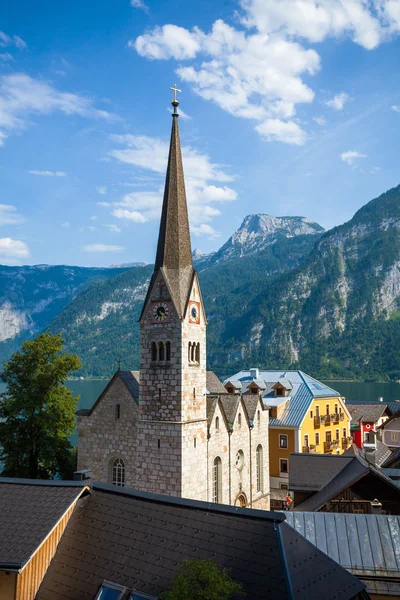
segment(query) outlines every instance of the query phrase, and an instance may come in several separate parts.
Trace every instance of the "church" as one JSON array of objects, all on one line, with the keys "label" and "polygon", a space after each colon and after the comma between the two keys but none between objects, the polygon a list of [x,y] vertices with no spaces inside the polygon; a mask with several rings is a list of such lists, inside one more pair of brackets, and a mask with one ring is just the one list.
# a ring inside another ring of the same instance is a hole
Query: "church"
[{"label": "church", "polygon": [[269,414],[259,395],[250,393],[235,397],[227,392],[214,373],[206,371],[206,336],[207,320],[198,275],[193,266],[188,214],[178,124],[176,85],[174,93],[171,137],[155,265],[140,317],[140,371],[117,371],[91,409],[82,409],[77,412],[78,450],[78,470],[89,470],[94,480],[154,493],[252,508],[269,509],[270,488],[269,483],[268,434]]}]

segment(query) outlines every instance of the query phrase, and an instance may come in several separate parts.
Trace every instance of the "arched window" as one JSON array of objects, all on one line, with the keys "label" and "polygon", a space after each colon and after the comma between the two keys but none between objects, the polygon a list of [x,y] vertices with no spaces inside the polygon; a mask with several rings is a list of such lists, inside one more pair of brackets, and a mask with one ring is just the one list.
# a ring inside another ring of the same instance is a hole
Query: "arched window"
[{"label": "arched window", "polygon": [[168,341],[166,343],[166,361],[169,362],[170,362],[171,358],[171,343],[172,342]]},{"label": "arched window", "polygon": [[241,413],[239,413],[238,418],[238,426],[241,427],[242,417],[241,418]]},{"label": "arched window", "polygon": [[258,425],[260,425],[260,412],[258,409],[257,416]]},{"label": "arched window", "polygon": [[200,364],[200,343],[197,343],[196,348],[196,354],[195,359],[198,364]]},{"label": "arched window", "polygon": [[213,468],[213,502],[218,503],[222,503],[222,462],[220,457],[216,457],[214,461]]},{"label": "arched window", "polygon": [[195,355],[196,345],[197,344],[193,343],[191,345],[191,362],[195,362]]},{"label": "arched window", "polygon": [[159,353],[159,361],[162,362],[165,360],[165,355],[164,344],[163,342],[159,342],[159,349],[158,347]]},{"label": "arched window", "polygon": [[219,424],[219,418],[217,415],[215,422],[215,426],[216,430],[219,430],[220,425]]},{"label": "arched window", "polygon": [[115,418],[116,420],[120,419],[120,404],[116,404],[115,407]]},{"label": "arched window", "polygon": [[263,450],[261,445],[258,445],[257,449],[256,450],[256,474],[257,492],[263,492],[263,484],[264,486],[263,477]]},{"label": "arched window", "polygon": [[191,342],[189,342],[188,347],[188,361],[190,364],[191,360],[191,349],[192,345]]},{"label": "arched window", "polygon": [[157,346],[156,342],[153,341],[151,344],[151,358],[153,362],[156,361],[157,361]]},{"label": "arched window", "polygon": [[112,484],[117,486],[124,487],[125,483],[125,467],[124,463],[121,458],[117,458],[113,460],[112,467]]}]

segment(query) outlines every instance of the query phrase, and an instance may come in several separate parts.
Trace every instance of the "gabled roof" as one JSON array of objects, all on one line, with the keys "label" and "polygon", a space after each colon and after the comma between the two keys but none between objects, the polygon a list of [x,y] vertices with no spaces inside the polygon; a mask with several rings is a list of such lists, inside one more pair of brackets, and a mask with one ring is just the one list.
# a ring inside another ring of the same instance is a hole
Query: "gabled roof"
[{"label": "gabled roof", "polygon": [[90,409],[80,409],[76,411],[76,416],[88,416],[92,414],[94,410],[98,405],[117,379],[120,379],[124,384],[134,400],[138,403],[139,394],[140,376],[140,371],[122,371],[118,370],[111,379],[103,391],[95,402]]},{"label": "gabled roof", "polygon": [[400,494],[400,488],[378,468],[370,464],[358,454],[350,461],[329,481],[315,494],[306,499],[295,507],[297,511],[317,511],[343,491],[367,475],[370,474],[381,479],[382,483],[390,485],[396,493]]},{"label": "gabled roof", "polygon": [[352,514],[323,512],[299,512],[295,510],[286,513],[286,518],[289,525],[306,538],[310,542],[356,576],[362,578],[367,585],[367,592],[400,598],[400,583],[399,579],[400,565],[400,556],[398,542],[400,538],[400,516]]},{"label": "gabled roof", "polygon": [[240,402],[240,397],[233,395],[226,394],[220,398],[220,402],[224,412],[227,421],[229,425],[233,425]]},{"label": "gabled roof", "polygon": [[252,381],[258,382],[260,380],[264,382],[265,390],[262,395],[264,404],[270,406],[271,399],[275,397],[273,387],[280,381],[286,381],[290,394],[283,399],[288,401],[278,418],[270,418],[270,427],[299,427],[303,420],[312,402],[316,398],[320,398],[341,397],[338,392],[318,381],[301,371],[287,371],[277,370],[259,371],[257,380],[255,380],[251,377],[250,370],[245,371],[241,371],[227,378],[224,383],[237,381],[241,383],[243,395]]},{"label": "gabled roof", "polygon": [[84,482],[70,481],[47,481],[11,478],[0,478],[0,570],[20,570],[29,560],[66,512],[83,493],[86,485]]},{"label": "gabled roof", "polygon": [[351,421],[353,425],[353,423],[366,422],[371,422],[375,423],[382,417],[385,412],[387,408],[386,404],[354,404],[347,407],[351,415]]},{"label": "gabled roof", "polygon": [[206,371],[206,383],[207,393],[212,395],[225,394],[227,393],[225,388],[220,381],[216,374],[212,371]]},{"label": "gabled roof", "polygon": [[243,401],[248,417],[249,421],[251,422],[255,420],[255,416],[257,411],[260,406],[260,399],[258,395],[257,395],[249,394],[251,395],[247,395],[243,396]]},{"label": "gabled roof", "polygon": [[291,390],[293,386],[292,385],[289,380],[285,378],[282,378],[278,380],[273,387],[274,388],[281,386],[285,388],[287,390]]},{"label": "gabled roof", "polygon": [[387,468],[391,466],[394,462],[400,458],[400,446],[399,448],[393,449],[388,457],[382,462],[381,467],[383,468]]},{"label": "gabled roof", "polygon": [[289,489],[293,491],[318,491],[323,487],[344,468],[347,464],[353,460],[354,454],[350,456],[344,454],[338,455],[303,453],[290,453]]},{"label": "gabled roof", "polygon": [[334,597],[349,600],[366,588],[363,584],[284,523],[285,516],[281,513],[239,508],[145,493],[94,482],[91,496],[84,499],[74,511],[37,595],[35,600],[92,600],[104,579],[156,596],[167,589],[184,559],[201,559],[212,558],[219,566],[230,569],[233,579],[242,584],[246,598],[255,600],[326,600]]}]

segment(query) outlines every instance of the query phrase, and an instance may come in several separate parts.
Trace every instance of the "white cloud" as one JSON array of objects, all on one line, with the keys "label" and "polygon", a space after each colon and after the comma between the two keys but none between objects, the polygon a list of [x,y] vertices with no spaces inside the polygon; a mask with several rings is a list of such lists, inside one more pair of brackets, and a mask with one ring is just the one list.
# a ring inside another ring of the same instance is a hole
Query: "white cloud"
[{"label": "white cloud", "polygon": [[119,233],[121,232],[121,228],[114,224],[106,224],[105,227],[109,229],[109,231],[117,233]]},{"label": "white cloud", "polygon": [[339,111],[343,110],[344,105],[350,98],[350,97],[347,93],[343,92],[341,92],[333,97],[333,98],[325,102],[326,105],[331,108],[337,111]]},{"label": "white cloud", "polygon": [[348,151],[340,154],[340,157],[342,161],[351,166],[352,166],[357,159],[363,158],[367,158],[366,154],[359,153],[358,151]]},{"label": "white cloud", "polygon": [[106,195],[107,193],[107,187],[105,186],[98,186],[96,189],[99,194],[102,195]]},{"label": "white cloud", "polygon": [[[307,139],[300,122],[294,118],[298,104],[310,104],[315,95],[308,81],[320,68],[320,56],[308,45],[322,42],[328,38],[349,39],[367,49],[373,49],[383,41],[400,32],[400,0],[241,0],[242,13],[233,15],[237,24],[234,28],[221,20],[215,21],[209,33],[197,27],[188,29],[172,24],[159,25],[128,43],[139,55],[151,60],[175,59],[180,62],[176,71],[182,81],[187,82],[198,95],[216,104],[233,116],[255,120],[258,133],[266,139],[299,145]],[[336,110],[341,110],[349,97],[342,93],[326,103]]]},{"label": "white cloud", "polygon": [[22,259],[29,257],[29,249],[27,245],[22,241],[16,240],[9,238],[0,238],[0,263],[10,265],[20,264]]},{"label": "white cloud", "polygon": [[118,208],[111,212],[113,216],[117,218],[124,219],[138,223],[143,223],[147,221],[148,219],[141,213],[137,211],[131,211],[126,209]]},{"label": "white cloud", "polygon": [[22,223],[24,220],[22,216],[18,212],[16,207],[12,205],[0,204],[0,225],[13,225]]},{"label": "white cloud", "polygon": [[400,105],[392,105],[391,109],[396,112],[400,113]]},{"label": "white cloud", "polygon": [[130,2],[132,7],[141,9],[145,11],[146,12],[148,11],[148,7],[147,6],[143,1],[144,0],[131,0],[131,2]]},{"label": "white cloud", "polygon": [[26,43],[23,39],[16,35],[11,36],[1,31],[0,32],[0,47],[4,47],[13,46],[19,49],[23,49],[27,48],[27,44]]},{"label": "white cloud", "polygon": [[62,223],[61,227],[64,228],[70,228],[70,222],[66,221]]},{"label": "white cloud", "polygon": [[65,172],[61,171],[38,170],[29,170],[29,173],[33,175],[39,176],[50,177],[65,177],[67,174]]},{"label": "white cloud", "polygon": [[114,115],[106,111],[95,108],[92,99],[75,93],[65,92],[60,92],[51,85],[41,80],[35,79],[23,73],[17,73],[0,77],[0,145],[4,144],[5,138],[13,131],[22,129],[27,126],[32,115],[46,115],[56,112],[60,112],[68,116],[73,115],[78,115],[82,117],[100,119],[115,119]]},{"label": "white cloud", "polygon": [[219,237],[220,233],[216,231],[210,226],[207,224],[203,224],[199,226],[192,226],[191,230],[195,234],[193,235],[201,236],[205,235],[206,236],[211,240],[216,238]]},{"label": "white cloud", "polygon": [[323,126],[326,125],[326,120],[325,118],[321,116],[322,117],[313,117],[313,119],[319,126]]},{"label": "white cloud", "polygon": [[106,207],[108,207],[113,205],[109,202],[102,201],[95,203],[99,206]]},{"label": "white cloud", "polygon": [[[208,223],[221,214],[220,209],[214,206],[237,200],[237,192],[226,184],[234,179],[220,165],[213,163],[208,155],[188,146],[183,146],[182,149],[189,214],[192,226],[197,227],[197,231],[211,236],[211,232],[201,229],[201,225]],[[169,146],[168,142],[160,139],[147,136],[115,135],[110,139],[125,146],[121,149],[112,150],[109,155],[120,161],[165,177]],[[163,179],[157,177],[156,183],[152,178],[139,176],[134,179],[142,181],[142,190],[131,192],[125,195],[117,202],[113,203],[113,209],[112,216],[138,223],[143,223],[149,220],[159,219],[163,195]]]},{"label": "white cloud", "polygon": [[0,62],[10,62],[14,61],[14,60],[13,56],[9,53],[8,52],[4,53],[0,53]]},{"label": "white cloud", "polygon": [[121,252],[125,250],[126,248],[116,245],[110,245],[98,243],[99,244],[93,244],[85,245],[84,247],[84,251],[89,252],[95,253],[110,252]]},{"label": "white cloud", "polygon": [[98,220],[98,216],[92,216],[89,218],[93,221]]}]

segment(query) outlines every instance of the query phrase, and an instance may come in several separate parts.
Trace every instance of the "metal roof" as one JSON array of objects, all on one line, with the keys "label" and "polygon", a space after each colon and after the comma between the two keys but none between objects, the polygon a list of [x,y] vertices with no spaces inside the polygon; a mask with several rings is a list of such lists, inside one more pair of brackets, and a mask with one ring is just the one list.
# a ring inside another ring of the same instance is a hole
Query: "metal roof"
[{"label": "metal roof", "polygon": [[[271,418],[269,423],[272,427],[276,426],[285,427],[296,427],[300,426],[313,400],[318,398],[341,397],[338,392],[299,370],[293,371],[270,370],[268,371],[259,371],[257,381],[262,380],[266,383],[267,392],[263,396],[263,401],[265,406],[271,406],[270,402],[274,396],[272,391],[272,387],[281,380],[287,380],[290,384],[292,388],[289,395],[283,398],[287,402],[279,418]],[[250,370],[245,371],[241,371],[227,378],[224,383],[236,381],[240,381],[242,385],[242,390],[248,386],[254,380],[250,374]]]},{"label": "metal roof", "polygon": [[400,516],[348,514],[344,513],[323,513],[288,511],[286,515],[287,523],[318,548],[355,575],[363,579],[367,585],[367,592],[376,592],[376,584],[368,579],[373,577],[398,579],[388,584],[381,581],[381,588],[387,588],[386,594],[394,596],[398,598],[400,594],[400,585],[398,581],[400,568]]}]

